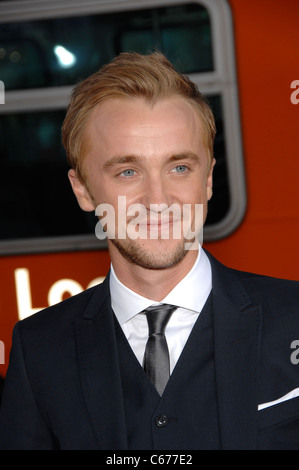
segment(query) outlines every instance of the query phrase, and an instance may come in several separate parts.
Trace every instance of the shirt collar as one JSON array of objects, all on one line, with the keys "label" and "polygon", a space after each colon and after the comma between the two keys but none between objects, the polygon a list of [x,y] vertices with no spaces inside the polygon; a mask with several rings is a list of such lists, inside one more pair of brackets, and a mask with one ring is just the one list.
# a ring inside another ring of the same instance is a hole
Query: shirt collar
[{"label": "shirt collar", "polygon": [[[196,261],[191,269],[187,274],[161,302],[171,304],[200,313],[211,290],[212,284],[211,266],[207,256],[200,246]],[[110,289],[112,308],[120,324],[122,324],[143,310],[151,305],[160,303],[139,295],[127,287],[119,281],[111,263],[110,278]]]}]

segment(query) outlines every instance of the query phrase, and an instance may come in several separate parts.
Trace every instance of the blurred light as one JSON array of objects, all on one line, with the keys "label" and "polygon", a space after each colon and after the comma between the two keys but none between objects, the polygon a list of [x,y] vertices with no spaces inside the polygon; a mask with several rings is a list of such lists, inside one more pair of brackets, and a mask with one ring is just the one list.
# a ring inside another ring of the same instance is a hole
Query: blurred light
[{"label": "blurred light", "polygon": [[58,45],[54,47],[54,52],[57,58],[59,63],[62,68],[69,68],[73,66],[76,62],[76,58],[75,55],[62,46]]},{"label": "blurred light", "polygon": [[9,58],[11,62],[16,63],[20,61],[21,59],[21,55],[19,51],[15,50],[10,54]]}]

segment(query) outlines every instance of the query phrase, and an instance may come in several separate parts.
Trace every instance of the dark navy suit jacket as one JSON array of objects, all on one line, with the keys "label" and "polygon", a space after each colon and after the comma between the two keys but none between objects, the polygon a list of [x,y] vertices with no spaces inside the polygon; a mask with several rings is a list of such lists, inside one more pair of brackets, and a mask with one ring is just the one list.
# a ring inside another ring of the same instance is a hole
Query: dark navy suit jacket
[{"label": "dark navy suit jacket", "polygon": [[[126,429],[113,316],[109,291],[109,275],[104,283],[17,323],[13,335],[13,343],[0,412],[0,449],[126,449]],[[299,449],[299,396],[258,411],[258,405],[274,401],[299,387],[299,368],[292,347],[292,342],[299,339],[299,282],[280,280],[258,275],[236,271],[224,266],[208,254],[212,266],[214,334],[214,352],[220,435],[222,449]],[[197,402],[194,395],[194,408]],[[176,449],[180,443],[174,443]]]}]

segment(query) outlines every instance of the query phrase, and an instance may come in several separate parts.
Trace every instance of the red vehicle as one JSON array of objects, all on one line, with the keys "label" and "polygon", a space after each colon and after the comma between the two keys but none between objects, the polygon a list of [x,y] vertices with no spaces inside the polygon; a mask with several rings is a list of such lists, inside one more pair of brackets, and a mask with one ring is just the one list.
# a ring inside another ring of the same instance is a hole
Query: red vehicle
[{"label": "red vehicle", "polygon": [[46,2],[21,0],[0,2],[0,159],[1,173],[0,208],[0,375],[6,376],[13,326],[18,320],[101,281],[109,269],[109,257],[105,242],[98,240],[94,233],[96,222],[95,214],[83,214],[78,207],[67,180],[67,167],[60,141],[60,128],[72,86],[123,50],[136,50],[142,53],[157,47],[195,81],[210,101],[215,113],[218,131],[215,146],[216,165],[213,197],[204,234],[204,246],[223,263],[238,269],[261,273],[272,276],[299,280],[299,252],[297,245],[299,238],[298,180],[299,160],[298,140],[299,108],[298,34],[299,2],[295,0],[253,0],[249,2],[234,0],[114,0],[81,2],[65,0]]}]

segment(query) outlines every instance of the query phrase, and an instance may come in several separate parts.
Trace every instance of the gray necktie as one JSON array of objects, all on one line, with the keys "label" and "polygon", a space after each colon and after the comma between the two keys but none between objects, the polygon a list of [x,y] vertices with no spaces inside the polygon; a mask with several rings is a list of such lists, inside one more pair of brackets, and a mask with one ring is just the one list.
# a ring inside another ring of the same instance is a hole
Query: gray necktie
[{"label": "gray necktie", "polygon": [[174,305],[163,304],[162,305],[152,306],[143,311],[145,312],[147,318],[149,330],[149,335],[145,350],[144,361],[144,369],[160,395],[162,395],[170,375],[170,368],[168,348],[164,332],[167,324],[173,311],[177,309]]}]

